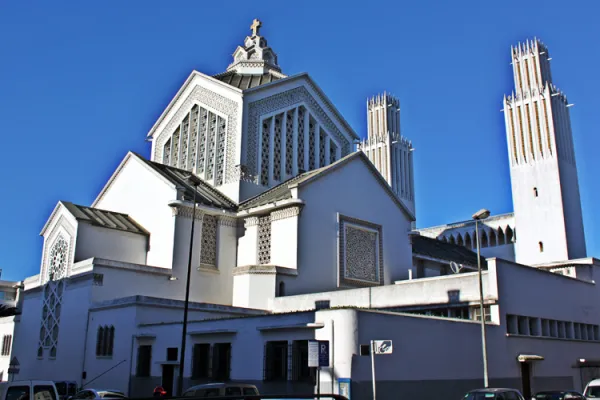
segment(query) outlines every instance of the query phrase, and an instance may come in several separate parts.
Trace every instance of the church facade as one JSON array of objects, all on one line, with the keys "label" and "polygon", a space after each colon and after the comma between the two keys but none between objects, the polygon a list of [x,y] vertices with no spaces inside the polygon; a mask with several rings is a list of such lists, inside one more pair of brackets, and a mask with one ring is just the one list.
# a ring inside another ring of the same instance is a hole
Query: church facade
[{"label": "church facade", "polygon": [[[128,152],[90,207],[60,200],[41,231],[44,242],[40,273],[24,280],[13,351],[21,363],[18,379],[72,380],[85,387],[111,387],[135,396],[148,396],[158,383],[172,393],[179,368],[183,303],[190,264],[190,312],[184,359],[185,386],[201,382],[233,380],[256,383],[263,393],[313,391],[315,386],[315,372],[308,368],[308,339],[329,340],[331,348],[330,361],[320,375],[322,390],[358,397],[368,396],[370,385],[369,357],[360,357],[359,346],[375,339],[393,339],[394,354],[378,357],[379,395],[388,398],[399,392],[417,395],[426,386],[432,398],[449,390],[457,393],[481,385],[481,355],[478,319],[488,321],[491,383],[524,387],[525,392],[549,387],[555,382],[574,388],[598,372],[591,360],[600,360],[600,312],[595,277],[599,263],[578,250],[534,257],[517,246],[516,235],[532,235],[518,206],[513,214],[487,219],[481,237],[485,258],[477,259],[471,222],[414,231],[415,211],[413,147],[400,133],[399,100],[387,94],[368,100],[368,137],[363,141],[308,74],[284,75],[276,54],[259,32],[260,22],[255,20],[251,33],[233,53],[233,61],[224,72],[210,77],[194,70],[146,136],[152,144],[150,158]],[[478,311],[477,261],[484,264],[485,316]],[[578,249],[577,226],[570,225],[562,231],[572,233],[567,248]],[[540,210],[537,217],[575,207],[569,206]],[[563,145],[552,142],[559,155]],[[532,158],[527,168],[537,168]],[[552,139],[558,134],[544,131]]]}]

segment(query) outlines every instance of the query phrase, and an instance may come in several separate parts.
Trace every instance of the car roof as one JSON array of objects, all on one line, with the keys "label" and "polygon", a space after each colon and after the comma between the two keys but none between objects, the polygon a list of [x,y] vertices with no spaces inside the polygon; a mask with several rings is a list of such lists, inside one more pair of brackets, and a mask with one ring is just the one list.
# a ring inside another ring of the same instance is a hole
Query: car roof
[{"label": "car roof", "polygon": [[482,392],[487,392],[492,393],[508,391],[517,391],[516,389],[506,388],[485,388],[481,389],[476,389],[469,392],[469,393],[473,393],[477,392],[481,393]]},{"label": "car roof", "polygon": [[596,386],[600,385],[600,379],[595,379],[591,381],[586,385],[589,386]]},{"label": "car roof", "polygon": [[198,385],[191,387],[186,390],[195,390],[211,388],[233,387],[249,387],[256,388],[256,386],[255,385],[240,383],[207,383],[209,384],[204,384]]}]

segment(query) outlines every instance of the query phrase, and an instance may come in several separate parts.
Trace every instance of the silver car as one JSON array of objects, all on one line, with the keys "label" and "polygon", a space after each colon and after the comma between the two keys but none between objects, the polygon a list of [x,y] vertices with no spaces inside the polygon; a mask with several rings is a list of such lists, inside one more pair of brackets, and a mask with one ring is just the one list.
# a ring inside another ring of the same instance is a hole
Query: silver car
[{"label": "silver car", "polygon": [[111,390],[89,389],[85,389],[80,391],[74,396],[70,397],[69,400],[87,400],[110,399],[125,399],[126,397],[124,393],[120,391],[116,390]]}]

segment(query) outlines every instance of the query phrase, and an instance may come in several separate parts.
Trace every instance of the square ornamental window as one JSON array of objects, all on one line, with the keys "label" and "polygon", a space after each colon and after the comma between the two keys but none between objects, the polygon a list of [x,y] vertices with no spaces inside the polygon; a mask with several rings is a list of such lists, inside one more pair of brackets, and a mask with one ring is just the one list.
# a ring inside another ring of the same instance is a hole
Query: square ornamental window
[{"label": "square ornamental window", "polygon": [[340,214],[338,217],[339,225],[339,286],[370,286],[383,285],[384,281],[383,270],[383,250],[382,227],[379,225],[349,217]]}]

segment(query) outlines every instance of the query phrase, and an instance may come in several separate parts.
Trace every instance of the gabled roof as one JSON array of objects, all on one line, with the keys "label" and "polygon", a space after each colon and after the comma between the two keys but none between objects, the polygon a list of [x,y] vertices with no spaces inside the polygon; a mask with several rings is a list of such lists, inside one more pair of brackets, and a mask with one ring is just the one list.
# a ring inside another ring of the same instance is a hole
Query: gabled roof
[{"label": "gabled roof", "polygon": [[331,164],[318,169],[301,174],[282,183],[258,195],[243,202],[239,206],[240,210],[256,207],[280,200],[288,199],[292,197],[291,192],[293,188],[307,184],[316,180],[358,158],[368,167],[370,171],[382,186],[398,207],[400,207],[411,220],[415,219],[414,215],[392,190],[387,182],[372,163],[363,152],[359,151],[350,154]]},{"label": "gabled roof", "polygon": [[[169,166],[148,160],[136,153],[130,152],[133,155],[150,167],[150,168],[175,185],[184,189],[184,195],[191,201],[194,194],[194,188],[187,180],[191,173],[185,170]],[[234,211],[237,209],[237,204],[212,186],[200,179],[200,183],[196,189],[196,202],[218,208]]]},{"label": "gabled roof", "polygon": [[149,235],[148,231],[146,230],[132,218],[126,214],[90,207],[73,204],[72,202],[61,201],[60,203],[79,221],[84,221],[96,226],[124,231],[138,234]]},{"label": "gabled roof", "polygon": [[[477,266],[477,254],[463,246],[445,242],[424,236],[416,235],[412,239],[412,251],[413,255],[421,255],[427,257],[470,266]],[[487,265],[485,258],[481,256],[481,262],[482,268]]]}]

